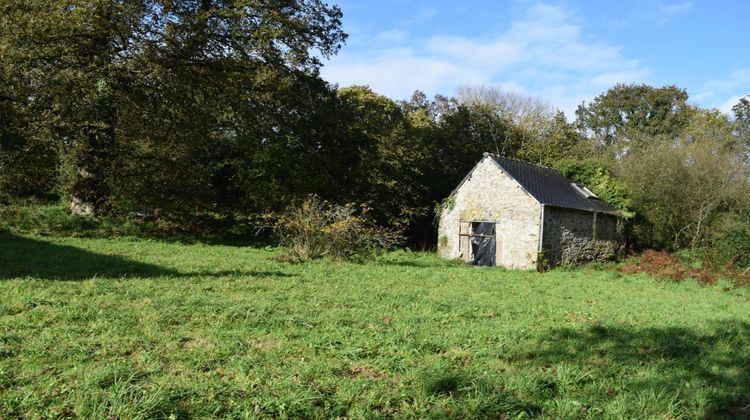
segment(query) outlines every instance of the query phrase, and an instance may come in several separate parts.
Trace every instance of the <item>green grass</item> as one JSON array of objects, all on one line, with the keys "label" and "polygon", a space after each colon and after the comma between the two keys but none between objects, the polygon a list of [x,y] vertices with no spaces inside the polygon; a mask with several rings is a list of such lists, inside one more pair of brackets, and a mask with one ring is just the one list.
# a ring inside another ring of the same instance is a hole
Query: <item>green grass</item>
[{"label": "green grass", "polygon": [[0,418],[77,416],[94,418],[213,417],[501,417],[713,417],[748,416],[750,400],[750,301],[747,289],[704,288],[692,282],[675,284],[608,271],[558,270],[542,274],[467,267],[420,253],[394,252],[366,265],[320,261],[290,266],[276,261],[277,249],[197,244],[186,245],[135,239],[57,239],[1,235],[0,240]]},{"label": "green grass", "polygon": [[122,222],[106,217],[92,217],[72,215],[62,205],[49,204],[45,205],[35,204],[25,205],[0,205],[0,229],[19,234],[27,234],[53,236],[98,237],[109,236],[135,236],[144,231],[149,231],[145,226],[141,226],[128,222]]}]

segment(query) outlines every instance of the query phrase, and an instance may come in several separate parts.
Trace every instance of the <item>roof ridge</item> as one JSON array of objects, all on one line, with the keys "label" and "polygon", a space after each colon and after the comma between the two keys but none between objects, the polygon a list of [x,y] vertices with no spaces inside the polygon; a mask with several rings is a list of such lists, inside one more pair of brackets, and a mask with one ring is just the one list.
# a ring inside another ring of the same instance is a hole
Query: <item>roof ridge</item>
[{"label": "roof ridge", "polygon": [[494,158],[498,158],[497,157],[529,165],[551,170],[557,172],[562,175],[558,170],[552,167],[523,160],[518,158],[497,154],[485,152],[485,156],[490,156]]},{"label": "roof ridge", "polygon": [[618,213],[617,208],[594,195],[590,196],[582,193],[574,182],[556,169],[514,158],[484,152],[484,157],[489,157],[505,172],[513,179],[530,195],[542,204],[559,207],[614,214]]}]

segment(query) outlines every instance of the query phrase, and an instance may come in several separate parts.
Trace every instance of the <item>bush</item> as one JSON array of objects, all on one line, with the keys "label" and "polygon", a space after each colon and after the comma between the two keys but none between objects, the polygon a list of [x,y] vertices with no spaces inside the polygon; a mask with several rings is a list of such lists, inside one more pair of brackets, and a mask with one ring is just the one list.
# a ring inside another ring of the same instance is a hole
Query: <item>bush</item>
[{"label": "bush", "polygon": [[582,160],[574,159],[564,159],[559,161],[555,164],[555,168],[564,176],[591,189],[601,200],[614,206],[621,211],[624,218],[632,218],[634,215],[628,189],[623,182],[613,177],[609,168],[605,163],[592,158]]},{"label": "bush", "polygon": [[273,229],[285,250],[283,258],[289,261],[298,262],[316,258],[325,257],[342,260],[355,260],[369,257],[400,244],[403,240],[402,234],[398,231],[377,226],[366,215],[366,208],[359,215],[354,205],[341,205],[330,203],[312,194],[300,206],[291,206],[282,214],[274,218]]},{"label": "bush", "polygon": [[750,224],[746,214],[727,215],[712,227],[712,237],[710,243],[709,257],[716,263],[721,264],[729,262],[739,268],[750,268]]}]

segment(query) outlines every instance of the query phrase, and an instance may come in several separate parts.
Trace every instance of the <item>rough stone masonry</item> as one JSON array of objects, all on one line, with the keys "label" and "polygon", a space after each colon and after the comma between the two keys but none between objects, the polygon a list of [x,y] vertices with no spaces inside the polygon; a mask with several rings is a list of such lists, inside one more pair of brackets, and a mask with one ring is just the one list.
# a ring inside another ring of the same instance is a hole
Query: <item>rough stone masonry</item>
[{"label": "rough stone masonry", "polygon": [[[473,257],[470,239],[473,222],[490,222],[495,224],[495,265],[518,269],[536,269],[540,265],[549,266],[578,263],[595,260],[607,259],[617,255],[622,249],[618,227],[618,218],[615,214],[562,207],[544,204],[502,166],[503,158],[487,155],[480,161],[459,186],[444,202],[442,206],[438,231],[438,252],[444,258],[471,261]],[[552,171],[554,170],[535,166],[529,173],[533,175],[537,170]],[[554,172],[553,176],[561,178],[568,183],[562,176]],[[532,165],[514,161],[514,165]],[[524,179],[525,183],[538,180],[534,180]],[[578,194],[571,188],[572,194]]]}]

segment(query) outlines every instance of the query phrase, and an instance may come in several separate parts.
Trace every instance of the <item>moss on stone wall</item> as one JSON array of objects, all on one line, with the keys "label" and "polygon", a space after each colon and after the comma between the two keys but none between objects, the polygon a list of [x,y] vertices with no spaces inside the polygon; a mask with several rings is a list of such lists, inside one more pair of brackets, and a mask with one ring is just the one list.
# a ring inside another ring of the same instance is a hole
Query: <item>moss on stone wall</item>
[{"label": "moss on stone wall", "polygon": [[543,249],[545,256],[551,265],[577,264],[590,261],[611,259],[619,255],[622,247],[617,228],[617,217],[606,214],[550,207],[545,207]]}]

